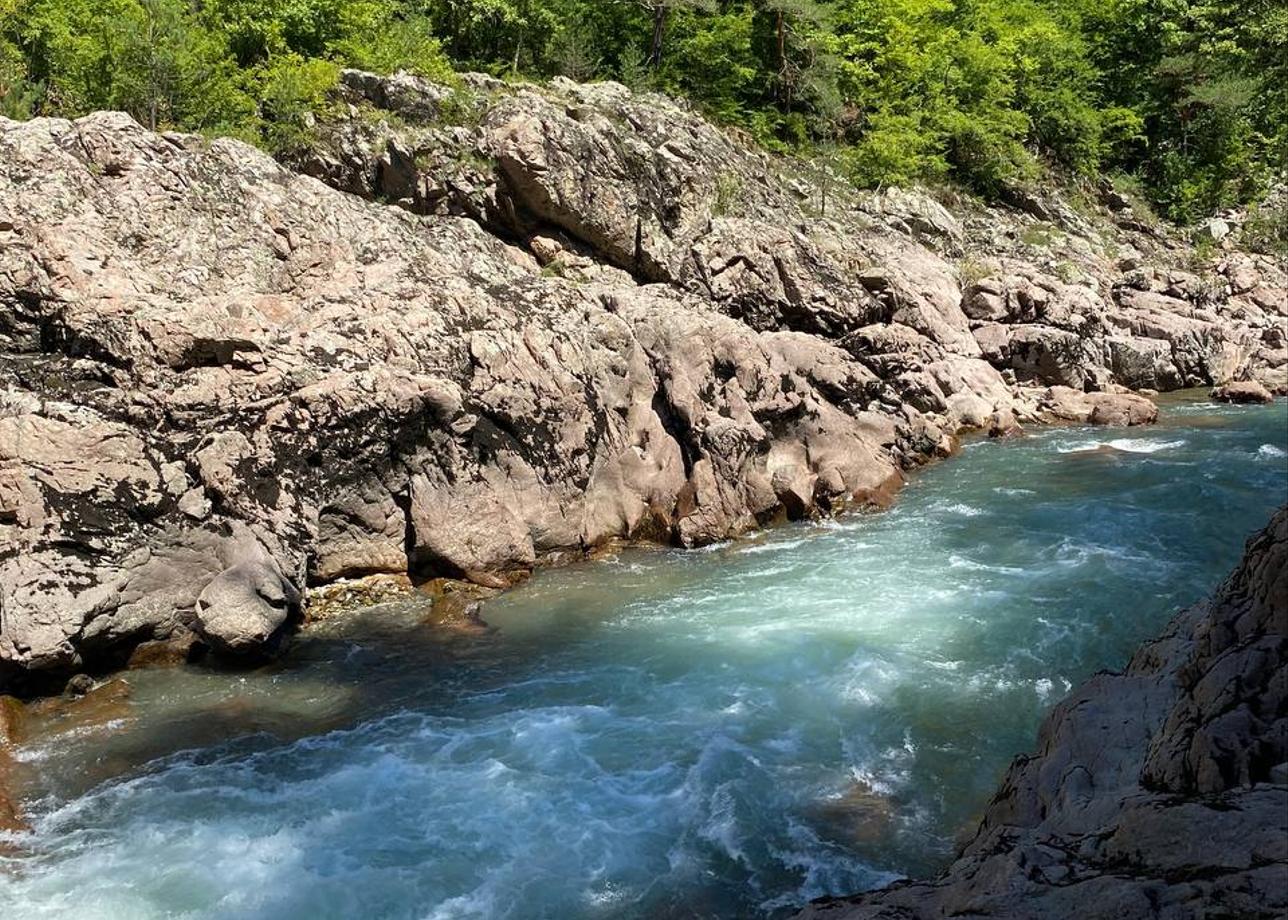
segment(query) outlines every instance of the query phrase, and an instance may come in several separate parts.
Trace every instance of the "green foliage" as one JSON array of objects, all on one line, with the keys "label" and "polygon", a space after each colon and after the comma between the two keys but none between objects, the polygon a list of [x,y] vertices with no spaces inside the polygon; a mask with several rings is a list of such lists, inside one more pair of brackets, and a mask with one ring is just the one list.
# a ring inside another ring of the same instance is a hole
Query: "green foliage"
[{"label": "green foliage", "polygon": [[441,83],[455,83],[455,74],[432,31],[430,21],[422,16],[398,17],[391,15],[389,4],[378,4],[369,16],[352,19],[353,26],[342,38],[332,43],[329,50],[334,58],[350,66],[378,73],[392,73],[401,69]]},{"label": "green foliage", "polygon": [[329,92],[335,87],[339,74],[337,65],[324,59],[306,58],[291,52],[274,57],[257,68],[257,81],[261,89],[260,111],[263,121],[261,132],[267,149],[275,153],[294,153],[308,148],[314,138],[313,130],[317,114],[323,109]]},{"label": "green foliage", "polygon": [[127,0],[0,0],[0,113],[23,116],[40,114],[75,117],[97,109],[122,109],[147,126],[240,136],[278,153],[297,149],[310,141],[312,123],[336,83],[340,66],[356,66],[383,72],[406,69],[436,80],[452,80],[452,71],[426,19],[409,4],[359,0]]},{"label": "green foliage", "polygon": [[722,174],[717,177],[714,200],[711,209],[713,215],[719,217],[735,215],[742,201],[743,190],[740,181],[737,176],[730,174]]},{"label": "green foliage", "polygon": [[30,117],[35,103],[41,92],[41,87],[30,80],[16,27],[21,23],[17,17],[19,0],[0,0],[0,116],[18,119]]},{"label": "green foliage", "polygon": [[1240,243],[1251,250],[1288,260],[1288,201],[1282,200],[1276,203],[1257,206],[1251,209],[1240,231]]},{"label": "green foliage", "polygon": [[1048,224],[1040,222],[1025,227],[1020,233],[1019,239],[1022,244],[1029,247],[1041,249],[1050,248],[1057,240],[1055,228]]},{"label": "green foliage", "polygon": [[1143,176],[1149,196],[1166,215],[1182,222],[1255,197],[1276,172],[1288,170],[1288,6],[1277,0],[1076,0],[1075,6],[1090,49],[1090,58],[1102,74],[1102,104],[1130,109],[1142,122],[1139,139],[1117,150],[1113,164]]},{"label": "green foliage", "polygon": [[844,165],[850,176],[861,186],[874,187],[885,184],[906,185],[918,180],[942,176],[948,168],[943,149],[919,115],[879,111],[871,117],[865,130],[843,153]]},{"label": "green foliage", "polygon": [[1114,174],[1140,179],[1140,194],[1167,216],[1183,221],[1255,198],[1288,166],[1288,5],[1279,0],[458,0],[0,0],[0,115],[79,114],[98,108],[124,108],[144,123],[243,136],[281,152],[309,142],[312,114],[323,105],[340,66],[387,72],[402,69],[454,84],[453,66],[528,78],[618,79],[635,89],[655,89],[686,97],[712,118],[747,132],[770,149],[809,155],[824,148],[833,167],[859,186],[945,181],[991,198],[1038,181],[1048,166],[1076,180]]},{"label": "green foliage", "polygon": [[964,288],[969,288],[988,278],[993,274],[987,264],[969,255],[960,260],[957,267],[960,285]]}]

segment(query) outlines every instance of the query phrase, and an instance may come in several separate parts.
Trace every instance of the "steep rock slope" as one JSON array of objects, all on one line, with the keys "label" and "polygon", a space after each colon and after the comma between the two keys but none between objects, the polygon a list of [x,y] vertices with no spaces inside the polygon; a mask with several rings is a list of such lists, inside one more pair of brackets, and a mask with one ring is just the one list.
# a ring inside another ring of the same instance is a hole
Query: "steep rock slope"
[{"label": "steep rock slope", "polygon": [[524,574],[542,554],[583,550],[617,536],[704,543],[740,532],[775,515],[885,498],[906,467],[948,447],[944,431],[889,396],[881,380],[844,350],[808,334],[754,330],[683,292],[612,277],[589,285],[543,276],[533,258],[463,219],[419,217],[330,190],[235,142],[150,134],[122,116],[100,115],[77,121],[0,122],[1,331],[6,348],[0,446],[0,662],[6,669],[67,670],[115,648],[194,626],[214,646],[237,652],[263,644],[293,612],[305,583],[381,571],[458,576],[497,586]]},{"label": "steep rock slope", "polygon": [[1023,199],[1027,211],[1002,211],[963,201],[957,214],[917,192],[856,193],[824,168],[774,158],[741,143],[665,97],[635,95],[615,83],[512,87],[483,77],[469,78],[466,90],[449,91],[410,77],[381,78],[347,71],[348,113],[324,126],[322,146],[299,165],[334,185],[419,212],[465,214],[531,250],[551,271],[585,272],[602,263],[616,266],[643,282],[666,282],[694,293],[755,328],[791,328],[838,340],[880,373],[916,361],[891,378],[903,396],[943,414],[961,376],[980,390],[982,373],[961,359],[981,357],[1021,382],[1097,390],[1116,385],[1165,390],[1259,377],[1275,392],[1288,392],[1287,278],[1273,259],[1231,251],[1196,273],[1189,244],[1123,209],[1079,214],[1056,197]]},{"label": "steep rock slope", "polygon": [[[503,587],[543,560],[625,537],[701,545],[774,520],[887,501],[908,468],[949,451],[960,428],[1057,418],[1129,425],[1153,420],[1152,404],[1120,387],[1260,379],[1282,392],[1284,275],[1271,264],[1231,252],[1209,280],[1175,271],[1169,242],[1157,243],[1129,276],[1092,251],[1082,281],[1057,281],[1010,243],[984,268],[963,261],[974,237],[1005,239],[1001,225],[1028,226],[1032,218],[992,211],[962,222],[923,194],[860,196],[744,146],[673,103],[613,86],[507,87],[474,77],[469,91],[346,73],[349,107],[322,129],[327,140],[294,171],[235,141],[150,133],[122,115],[0,124],[0,685],[114,662],[139,642],[192,633],[223,653],[261,652],[298,616],[308,585],[376,573],[456,577]],[[1086,238],[1061,230],[1061,246],[1091,252]]]},{"label": "steep rock slope", "polygon": [[1105,918],[1282,917],[1288,909],[1288,508],[1250,541],[1240,566],[1211,599],[1179,614],[1161,637],[1141,647],[1123,673],[1097,675],[1059,704],[1041,727],[1038,753],[1015,761],[971,841],[954,864],[933,883],[903,883],[855,898],[819,901],[799,915],[804,920],[863,920],[956,917],[1021,918]]}]

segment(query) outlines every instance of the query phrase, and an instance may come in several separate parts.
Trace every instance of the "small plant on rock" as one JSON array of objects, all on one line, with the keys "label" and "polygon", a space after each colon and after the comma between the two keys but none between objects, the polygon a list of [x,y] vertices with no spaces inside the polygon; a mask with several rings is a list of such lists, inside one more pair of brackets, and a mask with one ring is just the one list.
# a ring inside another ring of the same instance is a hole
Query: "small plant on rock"
[{"label": "small plant on rock", "polygon": [[971,256],[965,256],[957,264],[959,281],[963,289],[969,288],[989,277],[991,273],[987,264]]},{"label": "small plant on rock", "polygon": [[742,182],[736,175],[726,173],[718,176],[716,181],[715,198],[712,207],[712,215],[719,217],[731,216],[740,205],[742,196]]},{"label": "small plant on rock", "polygon": [[1050,225],[1038,223],[1026,227],[1020,232],[1019,239],[1022,244],[1029,247],[1046,249],[1051,247],[1056,241],[1056,233]]},{"label": "small plant on rock", "polygon": [[1242,245],[1251,250],[1282,259],[1288,260],[1288,199],[1283,199],[1278,204],[1253,206],[1240,230],[1239,240]]}]

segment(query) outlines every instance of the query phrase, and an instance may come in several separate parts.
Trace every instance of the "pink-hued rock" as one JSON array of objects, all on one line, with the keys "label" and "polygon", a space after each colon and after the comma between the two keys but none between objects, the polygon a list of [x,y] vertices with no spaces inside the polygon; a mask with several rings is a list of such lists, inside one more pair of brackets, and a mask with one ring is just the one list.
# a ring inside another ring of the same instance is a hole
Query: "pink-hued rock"
[{"label": "pink-hued rock", "polygon": [[1211,395],[1213,399],[1224,402],[1243,404],[1261,404],[1273,402],[1274,396],[1264,385],[1256,381],[1239,381],[1226,384],[1212,390]]},{"label": "pink-hued rock", "polygon": [[[279,601],[312,585],[355,576],[462,577],[487,585],[511,584],[551,554],[581,553],[618,538],[695,545],[732,537],[770,521],[887,502],[909,468],[951,452],[955,433],[1002,418],[1138,425],[1154,417],[1147,402],[1109,391],[1117,384],[1158,388],[1256,378],[1278,391],[1288,362],[1277,297],[1287,286],[1281,266],[1230,249],[1218,281],[1177,270],[1179,250],[1111,224],[1093,228],[1057,202],[1041,210],[1065,223],[1039,258],[1024,238],[1034,218],[1004,209],[955,214],[917,189],[858,193],[827,173],[753,149],[674,102],[609,84],[512,87],[473,75],[455,95],[416,77],[346,73],[338,114],[319,125],[317,149],[287,167],[235,141],[148,132],[122,114],[0,123],[0,687],[31,672],[67,673],[144,643],[201,630],[198,612],[259,611],[230,633],[240,647],[279,633]],[[229,606],[228,578],[250,559],[282,580],[237,577],[241,600]],[[449,124],[444,99],[473,96],[469,124]],[[1127,272],[1099,246],[1103,236],[1135,253]],[[214,582],[222,601],[202,606],[201,595]]]}]

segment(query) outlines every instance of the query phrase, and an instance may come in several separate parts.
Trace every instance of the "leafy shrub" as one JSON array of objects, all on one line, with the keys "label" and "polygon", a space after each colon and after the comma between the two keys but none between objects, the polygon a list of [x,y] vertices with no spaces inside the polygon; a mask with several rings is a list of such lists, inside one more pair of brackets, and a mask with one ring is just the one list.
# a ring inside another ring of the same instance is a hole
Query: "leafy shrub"
[{"label": "leafy shrub", "polygon": [[336,67],[354,66],[381,72],[404,70],[452,84],[452,64],[511,75],[619,78],[633,88],[659,89],[686,97],[710,117],[747,132],[770,149],[799,154],[827,146],[852,182],[869,187],[918,181],[951,182],[985,197],[1001,197],[1048,174],[1094,178],[1114,171],[1143,180],[1142,195],[1167,216],[1183,221],[1256,198],[1288,158],[1288,6],[1277,0],[632,0],[99,0],[0,0],[0,114],[76,116],[100,108],[124,108],[145,124],[244,136],[277,151],[308,142],[310,107],[323,104]]}]

